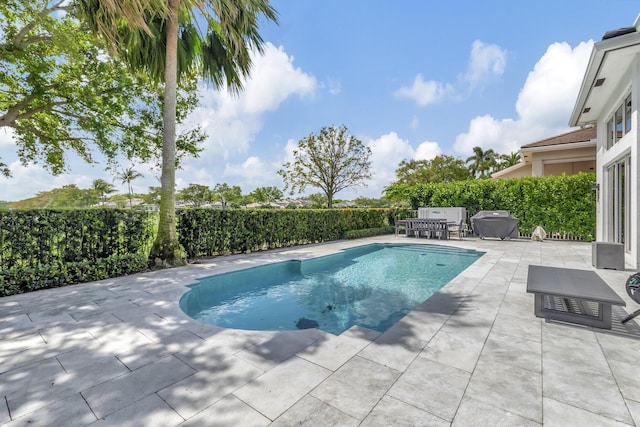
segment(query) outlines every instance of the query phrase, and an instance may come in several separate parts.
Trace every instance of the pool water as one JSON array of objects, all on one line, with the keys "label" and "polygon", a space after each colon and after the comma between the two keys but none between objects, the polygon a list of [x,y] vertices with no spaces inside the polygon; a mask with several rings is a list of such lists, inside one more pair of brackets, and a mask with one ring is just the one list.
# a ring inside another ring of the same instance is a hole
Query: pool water
[{"label": "pool water", "polygon": [[355,324],[378,331],[384,332],[419,304],[426,300],[481,256],[484,252],[433,245],[371,244],[345,250],[339,253],[307,260],[293,260],[207,277],[192,287],[180,300],[180,308],[192,318],[221,327],[252,330],[292,330],[313,327],[338,335]]}]

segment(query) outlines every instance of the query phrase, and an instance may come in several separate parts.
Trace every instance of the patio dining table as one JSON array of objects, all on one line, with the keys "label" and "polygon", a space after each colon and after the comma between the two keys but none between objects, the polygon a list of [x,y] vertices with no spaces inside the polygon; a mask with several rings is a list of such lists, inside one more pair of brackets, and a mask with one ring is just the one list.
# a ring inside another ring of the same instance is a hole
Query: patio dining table
[{"label": "patio dining table", "polygon": [[449,239],[449,223],[446,219],[428,218],[407,218],[405,221],[405,232],[406,236],[411,236],[420,237],[423,235],[430,238],[434,238],[438,235],[440,239]]}]

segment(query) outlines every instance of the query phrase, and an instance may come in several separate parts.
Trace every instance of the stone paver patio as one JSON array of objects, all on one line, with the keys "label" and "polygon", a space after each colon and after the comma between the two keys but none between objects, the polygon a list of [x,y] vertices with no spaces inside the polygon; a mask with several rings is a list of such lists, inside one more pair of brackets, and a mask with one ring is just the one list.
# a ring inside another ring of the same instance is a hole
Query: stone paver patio
[{"label": "stone paver patio", "polygon": [[[624,284],[631,271],[595,270],[628,304],[625,309],[614,307],[614,330],[607,331],[541,320],[533,315],[533,295],[525,293],[528,264],[592,269],[590,243],[513,240],[476,239],[437,241],[390,236],[212,259],[183,268],[148,273],[20,295],[0,299],[0,424],[10,426],[175,426],[288,426],[292,425],[371,426],[411,425],[430,426],[640,425],[640,327],[634,321],[623,327],[619,320],[638,307],[625,293]],[[434,243],[481,250],[487,253],[436,294],[383,334],[355,326],[338,337],[318,330],[263,332],[223,329],[195,322],[180,311],[178,300],[196,278],[271,262],[322,255],[369,242]]]}]

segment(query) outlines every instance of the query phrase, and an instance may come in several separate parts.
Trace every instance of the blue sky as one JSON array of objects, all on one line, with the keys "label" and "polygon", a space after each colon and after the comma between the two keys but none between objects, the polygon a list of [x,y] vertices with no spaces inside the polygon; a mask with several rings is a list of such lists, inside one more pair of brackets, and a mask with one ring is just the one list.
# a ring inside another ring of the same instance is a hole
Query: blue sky
[{"label": "blue sky", "polygon": [[[502,153],[517,151],[520,146],[570,130],[567,124],[594,41],[598,41],[605,31],[632,25],[640,10],[640,3],[630,0],[617,0],[461,1],[404,0],[393,2],[366,0],[272,0],[280,18],[279,26],[268,22],[260,30],[266,43],[264,55],[254,55],[254,68],[242,94],[235,98],[203,85],[201,105],[189,120],[202,125],[209,135],[200,158],[187,160],[177,174],[178,190],[193,182],[212,187],[220,182],[240,186],[245,194],[260,186],[283,186],[276,172],[289,158],[298,140],[327,126],[347,125],[351,133],[372,149],[372,179],[365,185],[338,193],[337,198],[380,197],[383,188],[394,180],[396,167],[404,159],[429,159],[440,153],[466,159],[475,145]],[[37,165],[22,166],[17,161],[9,133],[0,132],[0,157],[12,167],[13,179],[0,178],[0,200],[19,200],[70,182],[87,189],[95,178],[114,180],[100,165],[89,166],[70,156],[71,172],[54,178]],[[158,186],[157,171],[147,165],[134,165],[145,176],[133,182],[134,191],[145,192],[149,186]],[[114,181],[119,192],[127,189]],[[309,188],[308,194],[320,191]]]}]

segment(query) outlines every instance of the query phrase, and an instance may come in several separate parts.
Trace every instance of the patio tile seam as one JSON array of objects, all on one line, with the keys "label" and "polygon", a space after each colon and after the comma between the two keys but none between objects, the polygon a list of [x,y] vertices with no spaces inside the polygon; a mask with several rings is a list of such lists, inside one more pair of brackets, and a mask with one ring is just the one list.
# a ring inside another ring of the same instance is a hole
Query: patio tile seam
[{"label": "patio tile seam", "polygon": [[100,420],[100,419],[91,407],[85,397],[81,392],[78,392],[78,393],[89,409],[90,411],[96,419],[96,420]]},{"label": "patio tile seam", "polygon": [[[232,396],[255,411],[263,416],[267,419],[273,422],[278,418],[284,414],[306,396],[308,393],[303,396],[295,402],[284,411],[274,418],[272,418],[266,414],[261,411],[257,408],[234,393],[239,389],[237,389],[225,396],[225,397]],[[213,404],[208,406],[209,407],[215,404],[214,402]],[[194,414],[192,418],[196,416],[196,414]]]},{"label": "patio tile seam", "polygon": [[[361,421],[364,421],[375,409],[378,405],[385,397],[388,399],[392,399],[396,401],[401,402],[406,405],[428,414],[439,419],[451,424],[454,419],[448,420],[424,408],[421,408],[411,403],[397,397],[388,394],[388,391],[392,388],[390,387],[385,393],[378,401],[369,412]],[[401,378],[399,377],[396,382]]]},{"label": "patio tile seam", "polygon": [[[467,393],[468,390],[481,358],[492,330],[495,324],[497,317],[497,312],[493,320],[489,329],[489,332],[486,336],[483,341],[482,347],[473,368],[470,373],[468,381],[464,389],[460,400],[457,405],[451,421],[452,422],[454,421],[460,409],[460,407]],[[504,292],[498,309],[498,313],[504,301],[505,296],[508,291],[508,286]],[[476,287],[480,285],[479,281]],[[497,407],[499,409],[505,409]]]},{"label": "patio tile seam", "polygon": [[[559,404],[569,406],[573,408],[593,414],[599,417],[605,418],[612,421],[614,424],[618,424],[635,427],[637,424],[629,424],[623,421],[621,421],[606,415],[600,413],[594,412],[589,409],[583,407],[577,406],[568,402],[558,400],[551,397],[545,396],[543,391],[543,401],[542,405],[543,411],[543,426],[544,424],[544,399],[546,399],[559,403]],[[625,401],[625,405],[629,412],[629,409]],[[630,414],[630,416],[633,421],[633,416],[632,418]]]},{"label": "patio tile seam", "polygon": [[[396,369],[382,364],[376,361],[371,360],[356,353],[346,362],[341,366],[345,365],[357,357],[384,368],[390,369],[399,373],[397,377],[386,389],[376,401],[375,403],[366,415],[359,419],[354,416],[343,411],[339,408],[313,394],[314,391],[322,386],[327,381],[331,380],[332,378],[340,368],[338,368],[327,377],[306,393],[301,399],[308,395],[321,401],[327,405],[350,417],[358,420],[359,424],[370,415],[384,397],[392,397],[387,394],[390,390],[402,376],[404,373]],[[344,384],[342,380],[338,379],[337,382]],[[294,403],[291,407],[292,407],[296,404]],[[413,361],[408,365],[410,366]]]},{"label": "patio tile seam", "polygon": [[9,405],[8,400],[6,395],[3,395],[3,399],[5,407],[6,407],[7,413],[9,416],[9,418],[12,422],[13,420],[13,416],[12,418],[11,410]]},{"label": "patio tile seam", "polygon": [[[222,399],[217,400],[209,405],[205,408],[192,415],[192,417],[188,417],[186,418],[184,417],[168,402],[156,391],[157,392],[152,393],[152,395],[154,394],[166,404],[172,410],[177,414],[177,416],[186,421],[190,418],[194,417],[200,413],[201,412],[207,409],[213,405],[217,403]],[[229,394],[224,397],[228,397],[231,393],[229,393]],[[125,408],[123,408],[119,410],[123,410]]]},{"label": "patio tile seam", "polygon": [[[612,377],[616,385],[621,398],[623,401],[628,414],[632,420],[634,419],[633,414],[627,402],[627,399],[622,392],[622,389],[617,377],[616,376],[614,371],[611,366],[611,364],[608,357],[606,357],[606,353],[601,343],[597,333],[594,333],[597,342],[600,349],[604,356],[605,361]],[[628,400],[633,400],[632,398]]]}]

